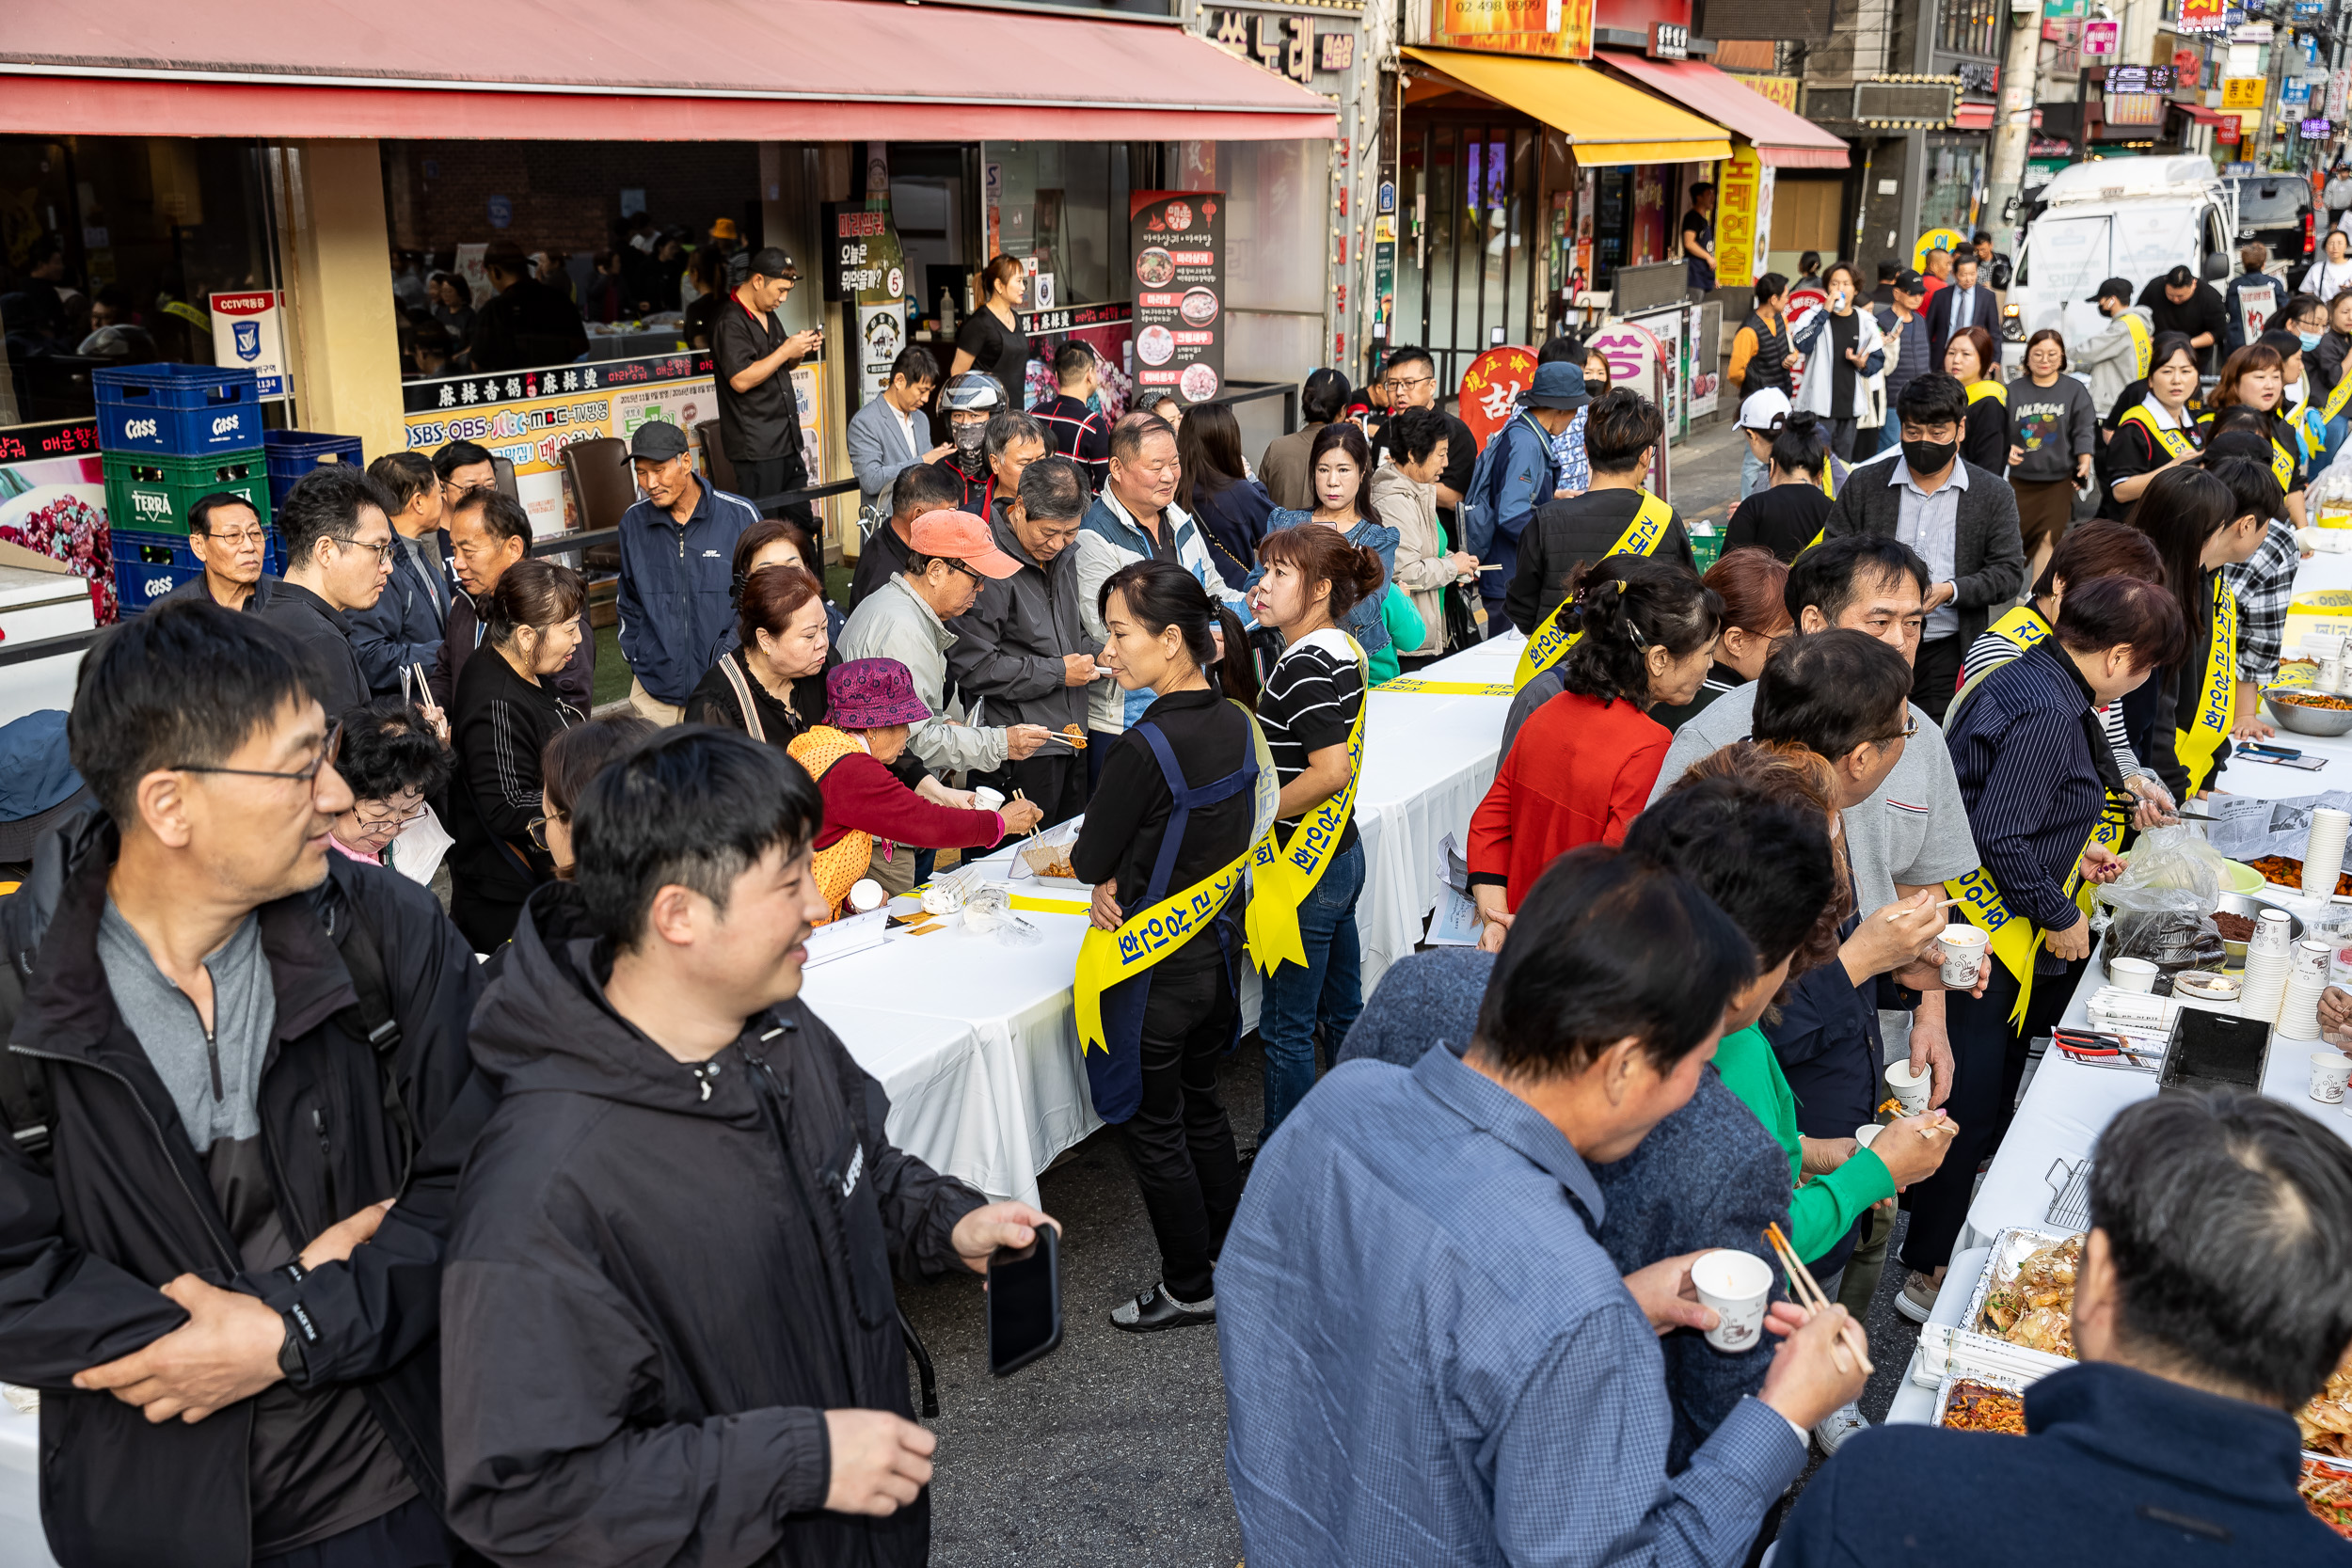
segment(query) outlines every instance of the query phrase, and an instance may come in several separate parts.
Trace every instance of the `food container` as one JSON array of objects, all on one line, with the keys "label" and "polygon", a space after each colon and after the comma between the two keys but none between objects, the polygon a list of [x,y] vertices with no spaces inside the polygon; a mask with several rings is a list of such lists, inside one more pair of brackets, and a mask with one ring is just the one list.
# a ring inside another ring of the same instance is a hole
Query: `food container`
[{"label": "food container", "polygon": [[2023,1261],[2040,1248],[2067,1242],[2071,1234],[2033,1228],[2009,1227],[1996,1234],[1986,1266],[1975,1285],[1961,1322],[1962,1328],[1997,1339],[2022,1354],[2045,1358],[2053,1370],[2067,1365],[2072,1359],[2014,1343],[2004,1338],[2003,1332],[1986,1320],[1985,1306],[1994,1290],[2013,1281]]},{"label": "food container", "polygon": [[1937,1428],[1943,1428],[1947,1409],[1953,1402],[1956,1387],[1963,1383],[1980,1384],[2021,1395],[2029,1385],[2021,1379],[1979,1372],[1955,1373],[1947,1374],[1940,1382],[1931,1424]]},{"label": "food container", "polygon": [[2174,975],[2173,990],[2175,997],[2204,1003],[2227,1003],[2236,1001],[2241,994],[2242,983],[2238,978],[2208,971],[2192,971]]},{"label": "food container", "polygon": [[[2257,922],[2265,910],[2280,910],[2288,915],[2290,943],[2302,939],[2305,933],[2305,922],[2281,903],[2268,897],[2231,892],[2222,894],[2217,901],[2215,913],[2233,913]],[[2230,958],[2242,966],[2246,957],[2247,942],[2231,940],[2225,933],[2222,944]]]},{"label": "food container", "polygon": [[2314,695],[2309,691],[2286,687],[2271,687],[2265,689],[2265,703],[2280,725],[2296,733],[2320,736],[2338,736],[2352,731],[2352,706],[2316,706],[2302,699]]}]

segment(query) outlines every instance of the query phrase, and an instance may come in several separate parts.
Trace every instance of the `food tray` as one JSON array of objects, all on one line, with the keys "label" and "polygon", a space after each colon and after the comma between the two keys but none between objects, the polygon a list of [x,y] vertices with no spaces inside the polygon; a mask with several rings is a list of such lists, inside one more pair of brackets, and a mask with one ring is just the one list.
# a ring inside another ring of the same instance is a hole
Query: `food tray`
[{"label": "food tray", "polygon": [[1940,1430],[1944,1428],[1945,1416],[1957,1385],[1963,1382],[1978,1382],[2023,1396],[2028,1383],[2015,1378],[1980,1372],[1955,1372],[1946,1375],[1940,1382],[1931,1424]]},{"label": "food tray", "polygon": [[2014,1277],[2021,1262],[2038,1248],[2065,1242],[2078,1232],[2008,1227],[1997,1233],[1986,1266],[1972,1291],[1961,1323],[1963,1328],[1996,1340],[2008,1347],[2038,1355],[2046,1355],[2057,1366],[2070,1365],[2070,1359],[2011,1344],[1985,1323],[1984,1305],[1994,1285]]}]

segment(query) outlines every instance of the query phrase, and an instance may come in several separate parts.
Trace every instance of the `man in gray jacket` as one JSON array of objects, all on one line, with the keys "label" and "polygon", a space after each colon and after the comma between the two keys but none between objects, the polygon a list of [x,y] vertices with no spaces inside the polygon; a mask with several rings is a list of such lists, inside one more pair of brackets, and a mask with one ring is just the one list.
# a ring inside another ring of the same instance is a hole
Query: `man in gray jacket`
[{"label": "man in gray jacket", "polygon": [[893,363],[889,384],[879,396],[868,401],[850,419],[846,434],[849,459],[860,485],[862,511],[869,517],[887,516],[888,493],[898,473],[911,467],[935,462],[954,449],[948,444],[933,445],[925,410],[938,379],[937,363],[927,348],[913,343],[902,350]]},{"label": "man in gray jacket", "polygon": [[[996,544],[1020,568],[1013,576],[982,584],[974,608],[950,625],[959,641],[948,652],[948,669],[977,722],[1006,720],[1058,732],[1085,728],[1089,687],[1103,677],[1080,612],[1074,544],[1091,499],[1082,467],[1066,456],[1051,456],[1029,465],[992,531]],[[1085,810],[1088,770],[1077,750],[1051,743],[1039,752],[967,781],[1011,796],[1016,788],[1043,811],[1043,827],[1064,821]]]},{"label": "man in gray jacket", "polygon": [[986,523],[970,513],[942,510],[922,515],[912,525],[908,568],[858,604],[838,639],[842,661],[874,657],[897,659],[910,670],[917,692],[935,717],[912,730],[909,747],[934,772],[997,769],[1009,760],[1026,759],[1050,738],[1048,730],[1029,722],[992,728],[966,722],[964,705],[949,698],[946,652],[959,639],[946,624],[971,610],[982,582],[1013,577],[1022,567],[997,545]]}]

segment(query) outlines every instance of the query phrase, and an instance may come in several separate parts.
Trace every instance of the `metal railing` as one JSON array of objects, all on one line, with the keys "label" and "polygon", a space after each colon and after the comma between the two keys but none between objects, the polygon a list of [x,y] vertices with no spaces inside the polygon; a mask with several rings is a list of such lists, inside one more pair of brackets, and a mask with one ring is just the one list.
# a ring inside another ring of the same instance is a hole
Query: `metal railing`
[{"label": "metal railing", "polygon": [[[24,642],[0,643],[0,668],[87,651],[108,627],[98,628]],[[532,557],[570,554],[603,545],[617,544],[620,531],[616,529],[560,532],[533,539],[528,549]],[[805,500],[815,500],[857,490],[857,481],[850,479],[753,499],[753,504],[763,512]]]}]

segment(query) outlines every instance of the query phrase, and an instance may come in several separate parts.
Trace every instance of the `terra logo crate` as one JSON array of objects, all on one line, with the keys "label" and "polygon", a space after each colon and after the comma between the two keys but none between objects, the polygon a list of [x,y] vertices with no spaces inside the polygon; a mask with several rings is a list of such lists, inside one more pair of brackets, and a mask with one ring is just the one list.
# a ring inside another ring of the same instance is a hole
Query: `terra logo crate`
[{"label": "terra logo crate", "polygon": [[220,492],[238,495],[249,500],[265,528],[272,520],[273,502],[263,451],[258,449],[200,457],[183,457],[143,452],[107,451],[102,454],[109,527],[151,534],[187,534],[189,507],[205,496]]},{"label": "terra logo crate", "polygon": [[193,365],[155,364],[101,369],[92,374],[101,448],[193,457],[251,450],[263,445],[258,378],[252,371]]}]

